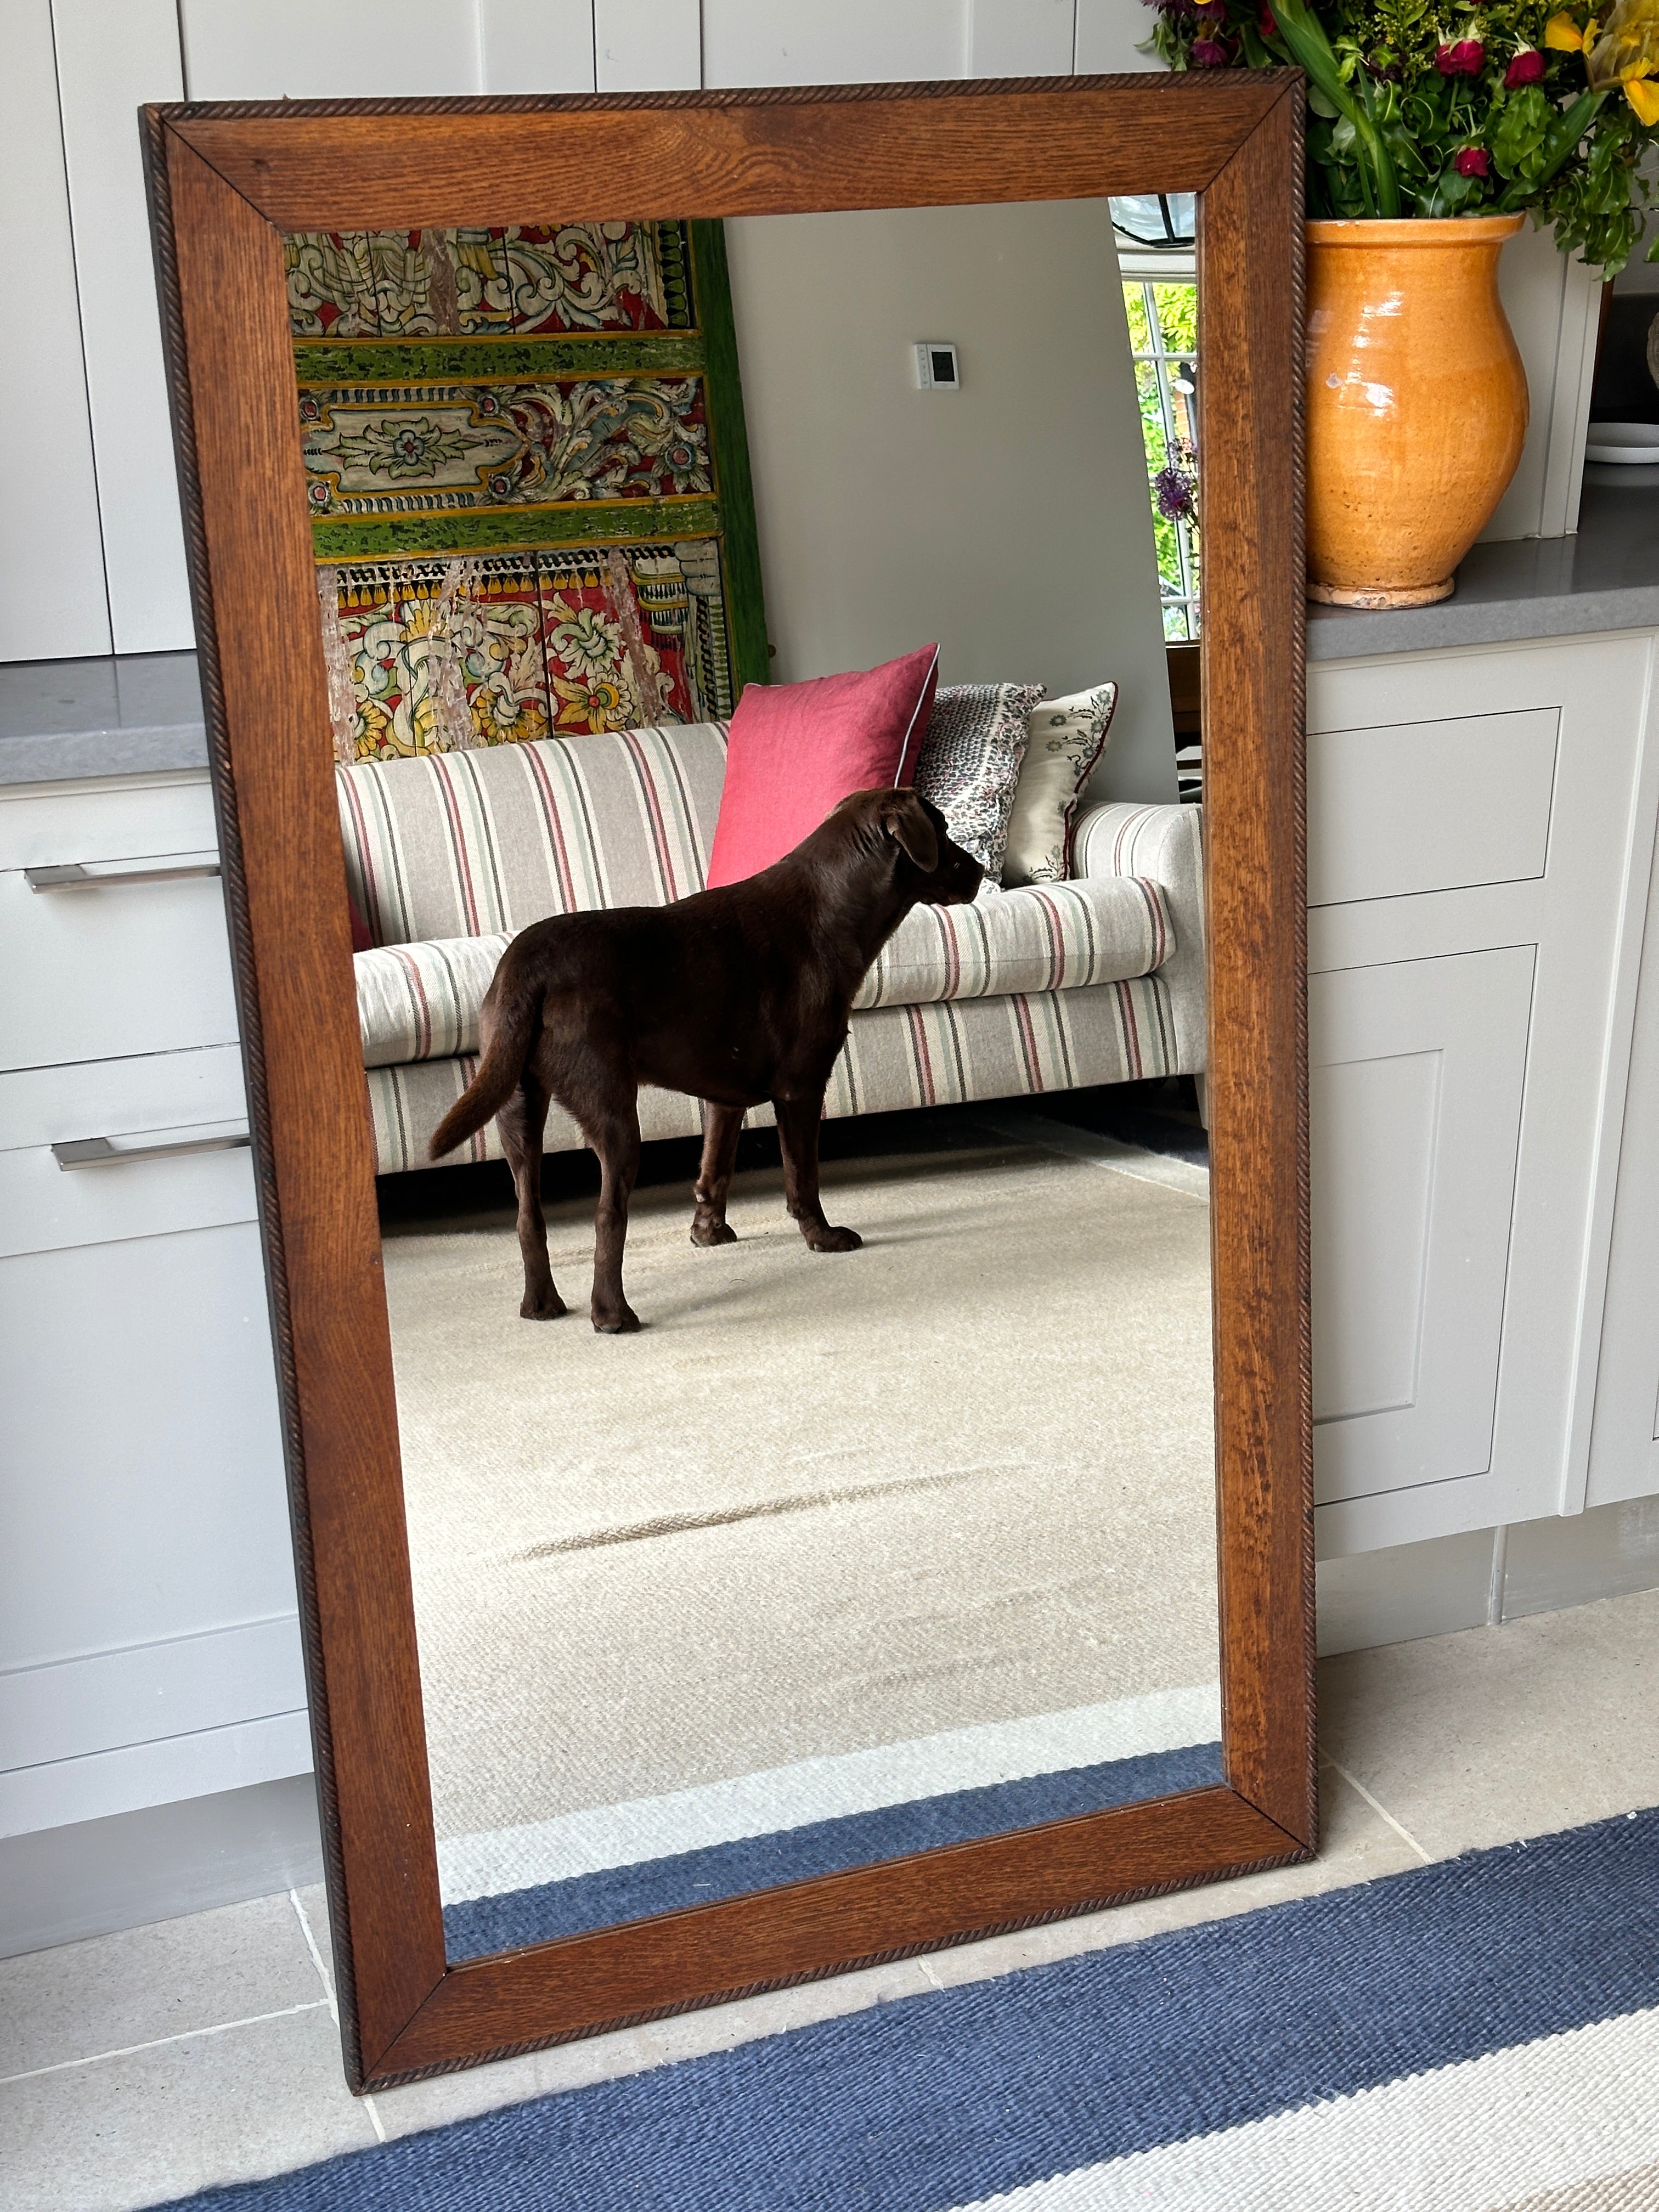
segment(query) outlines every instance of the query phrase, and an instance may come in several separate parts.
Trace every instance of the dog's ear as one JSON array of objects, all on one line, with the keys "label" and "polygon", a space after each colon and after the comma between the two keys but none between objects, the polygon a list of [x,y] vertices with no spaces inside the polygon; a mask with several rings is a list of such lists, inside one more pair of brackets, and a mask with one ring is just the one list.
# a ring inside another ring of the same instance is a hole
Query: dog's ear
[{"label": "dog's ear", "polygon": [[926,873],[932,873],[938,868],[939,858],[938,834],[921,799],[911,790],[895,793],[883,806],[881,813],[882,826],[913,862]]}]

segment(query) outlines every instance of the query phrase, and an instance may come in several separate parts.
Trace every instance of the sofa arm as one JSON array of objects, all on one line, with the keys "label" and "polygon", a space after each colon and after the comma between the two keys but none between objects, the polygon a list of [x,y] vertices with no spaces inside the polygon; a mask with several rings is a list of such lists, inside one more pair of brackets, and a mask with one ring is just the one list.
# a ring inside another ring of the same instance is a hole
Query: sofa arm
[{"label": "sofa arm", "polygon": [[1178,1073],[1203,1073],[1206,1061],[1206,966],[1201,807],[1196,805],[1160,805],[1113,802],[1095,805],[1080,816],[1074,829],[1072,872],[1074,878],[1131,875],[1155,879],[1165,891],[1174,929],[1176,948],[1159,972],[1169,986],[1176,1036]]}]

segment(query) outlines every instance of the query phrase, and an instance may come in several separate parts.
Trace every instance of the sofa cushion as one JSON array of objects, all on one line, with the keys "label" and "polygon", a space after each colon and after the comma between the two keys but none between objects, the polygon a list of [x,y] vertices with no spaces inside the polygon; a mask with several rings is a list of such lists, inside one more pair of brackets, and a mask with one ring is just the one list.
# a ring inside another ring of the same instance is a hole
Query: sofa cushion
[{"label": "sofa cushion", "polygon": [[1117,698],[1117,684],[1109,682],[1085,692],[1042,702],[1031,712],[1028,722],[1028,743],[1011,812],[1002,881],[1010,885],[1057,882],[1069,878],[1071,833],[1081,793],[1104,750]]},{"label": "sofa cushion", "polygon": [[1044,696],[1044,685],[1006,684],[947,686],[938,693],[915,772],[915,788],[943,812],[951,837],[978,860],[992,884],[1001,884],[1012,811],[1028,735],[1028,718]]},{"label": "sofa cushion", "polygon": [[522,927],[549,915],[632,904],[664,904],[703,888],[725,774],[726,726],[698,724],[562,738],[338,768],[337,780],[349,889],[376,946],[479,936]]},{"label": "sofa cushion", "polygon": [[[836,1062],[823,1105],[826,1118],[1135,1080],[1182,1071],[1168,990],[1163,975],[1152,975],[1083,990],[879,1009],[854,1015],[847,1043]],[[366,1079],[380,1173],[428,1168],[426,1146],[477,1070],[477,1059],[470,1056],[370,1068]],[[647,1087],[640,1094],[641,1133],[647,1139],[698,1134],[700,1112],[696,1099]],[[579,1148],[583,1140],[580,1129],[556,1102],[549,1112],[546,1146],[550,1152]],[[452,1157],[461,1161],[501,1158],[500,1132],[492,1120]],[[750,1127],[770,1125],[773,1109],[763,1104],[744,1117]]]},{"label": "sofa cushion", "polygon": [[[914,908],[878,957],[854,1001],[860,1009],[1072,989],[1143,976],[1161,968],[1175,945],[1168,904],[1160,886],[1147,878],[1111,878],[994,895],[965,907]],[[386,947],[355,956],[365,1066],[399,1066],[477,1051],[481,1002],[513,931]]]},{"label": "sofa cushion", "polygon": [[883,949],[854,1002],[858,1009],[1024,993],[1063,991],[1145,975],[1159,969],[1173,950],[1175,932],[1162,886],[1149,878],[1109,877],[983,895],[968,906],[915,908]]},{"label": "sofa cushion", "polygon": [[854,791],[908,785],[915,773],[921,736],[928,726],[937,682],[939,647],[932,644],[867,672],[833,675],[784,685],[748,685],[731,722],[727,772],[707,881],[712,888],[743,880],[781,860]]}]

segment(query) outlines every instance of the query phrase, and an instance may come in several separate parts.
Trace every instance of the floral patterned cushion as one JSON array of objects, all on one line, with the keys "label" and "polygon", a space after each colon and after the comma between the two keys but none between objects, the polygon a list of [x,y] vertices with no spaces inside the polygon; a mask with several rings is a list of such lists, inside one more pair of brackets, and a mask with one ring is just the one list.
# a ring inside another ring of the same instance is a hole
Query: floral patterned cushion
[{"label": "floral patterned cushion", "polygon": [[943,686],[938,693],[915,775],[915,787],[944,812],[952,838],[979,860],[991,884],[1001,882],[1009,821],[1027,739],[1027,719],[1045,695],[1042,684]]},{"label": "floral patterned cushion", "polygon": [[1014,884],[1060,882],[1070,874],[1070,830],[1082,791],[1105,748],[1118,694],[1116,684],[1108,683],[1085,692],[1040,703],[1028,718],[1028,741],[1010,818],[1003,882]]}]

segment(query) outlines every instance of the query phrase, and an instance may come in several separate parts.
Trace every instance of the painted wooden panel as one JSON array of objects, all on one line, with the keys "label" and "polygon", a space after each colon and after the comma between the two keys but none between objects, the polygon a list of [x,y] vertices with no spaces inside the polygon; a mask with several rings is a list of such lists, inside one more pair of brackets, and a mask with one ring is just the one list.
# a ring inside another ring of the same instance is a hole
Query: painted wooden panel
[{"label": "painted wooden panel", "polygon": [[0,1073],[0,1154],[26,1147],[41,1148],[77,1136],[153,1132],[185,1125],[246,1124],[246,1099],[240,1045],[228,1043],[194,1050],[139,1055],[106,1060],[40,1066]]},{"label": "painted wooden panel", "polygon": [[595,89],[593,0],[477,0],[482,60],[481,90],[501,94],[578,92]]},{"label": "painted wooden panel", "polygon": [[174,0],[53,0],[58,70],[113,647],[118,653],[148,653],[188,647],[193,641],[137,116],[141,102],[179,99],[184,88]]},{"label": "painted wooden panel", "polygon": [[1322,1502],[1480,1474],[1490,1462],[1534,958],[1531,947],[1515,947],[1444,959],[1319,975],[1310,983],[1316,1494]]},{"label": "painted wooden panel", "polygon": [[[177,1231],[254,1222],[257,1206],[251,1152],[242,1147],[161,1158],[144,1157],[144,1147],[214,1140],[246,1133],[246,1109],[180,1122],[174,1107],[164,1121],[129,1114],[116,1118],[71,1106],[58,1123],[64,1139],[107,1136],[116,1151],[134,1156],[93,1166],[63,1170],[48,1146],[23,1146],[0,1151],[0,1258],[163,1236]],[[175,1056],[191,1060],[204,1055],[191,1053]]]},{"label": "painted wooden panel", "polygon": [[[33,892],[20,870],[0,872],[0,925],[9,954],[0,971],[0,1067],[23,1068],[230,1042],[238,1036],[222,884],[216,878]],[[210,854],[158,855],[159,861],[213,859]]]},{"label": "painted wooden panel", "polygon": [[0,409],[0,661],[104,654],[112,650],[56,76],[50,0],[16,0],[6,14],[7,118],[0,140],[0,279],[9,301],[27,303],[27,337],[17,331],[7,349]]},{"label": "painted wooden panel", "polygon": [[1139,51],[1149,36],[1149,13],[1143,0],[1077,0],[1075,71],[1079,74],[1113,73],[1162,70],[1164,65],[1158,57]]},{"label": "painted wooden panel", "polygon": [[1310,732],[1309,743],[1310,905],[1370,899],[1539,878],[1545,871],[1560,716],[1548,707],[1505,714],[1459,717],[1398,726]]},{"label": "painted wooden panel", "polygon": [[354,35],[335,0],[246,0],[233,7],[222,0],[177,0],[189,99],[206,100],[428,96],[477,92],[481,89],[477,0],[399,0],[395,11],[378,18],[360,18]]},{"label": "painted wooden panel", "polygon": [[0,1836],[28,1833],[153,1806],[170,1806],[296,1775],[309,1775],[313,1762],[308,1710],[301,1710],[115,1747],[106,1751],[0,1772]]},{"label": "painted wooden panel", "polygon": [[131,860],[161,854],[212,849],[217,842],[212,798],[205,771],[187,770],[100,783],[13,787],[0,799],[0,870],[75,862],[89,864]]},{"label": "painted wooden panel", "polygon": [[1602,292],[1601,273],[1556,248],[1552,234],[1527,227],[1505,246],[1499,263],[1499,293],[1525,367],[1532,404],[1528,434],[1515,477],[1482,536],[1484,541],[1558,537],[1577,531],[1583,452]]},{"label": "painted wooden panel", "polygon": [[0,1260],[0,1388],[10,1431],[2,1499],[9,1540],[0,1550],[0,1668],[34,1667],[206,1632],[293,1610],[295,1601],[267,1305],[258,1230],[252,1222]]},{"label": "painted wooden panel", "polygon": [[8,1762],[22,1766],[95,1754],[125,1747],[305,1710],[307,1703],[297,1615],[291,1613],[121,1650],[100,1652],[0,1675],[0,1736]]},{"label": "painted wooden panel", "polygon": [[1591,1507],[1659,1492],[1659,877],[1656,874],[1650,897],[1623,1128],[1585,1502]]},{"label": "painted wooden panel", "polygon": [[708,87],[781,86],[957,78],[967,74],[969,0],[906,0],[901,8],[886,0],[838,0],[833,7],[817,0],[702,0],[703,82]]},{"label": "painted wooden panel", "polygon": [[[1317,1528],[1323,1553],[1364,1551],[1582,1506],[1638,964],[1659,790],[1659,750],[1647,739],[1654,640],[1629,635],[1322,665],[1310,672],[1310,719],[1316,729],[1362,728],[1384,711],[1398,724],[1545,713],[1558,719],[1559,733],[1544,873],[1529,879],[1316,907],[1310,915],[1310,966],[1339,986],[1344,971],[1389,968],[1407,989],[1463,956],[1537,948],[1492,1440],[1484,1473],[1420,1473],[1412,1432],[1403,1428],[1387,1482],[1323,1492]],[[1500,776],[1461,817],[1473,852],[1510,839],[1524,850],[1525,805]],[[1427,776],[1415,798],[1423,814],[1457,818],[1457,798]],[[1349,1158],[1340,1205],[1365,1206],[1366,1160]],[[1472,1369],[1468,1386],[1483,1402],[1468,1410],[1466,1426],[1486,1420],[1486,1376]],[[1316,882],[1322,866],[1318,819],[1310,824],[1310,867]],[[1321,1430],[1322,1465],[1330,1473],[1335,1425]],[[1394,1327],[1373,1309],[1365,1325]]]},{"label": "painted wooden panel", "polygon": [[968,47],[965,73],[971,77],[1063,76],[1073,72],[1077,26],[1077,0],[969,0]]},{"label": "painted wooden panel", "polygon": [[599,91],[695,89],[702,83],[702,31],[698,0],[593,0],[596,83]]}]

